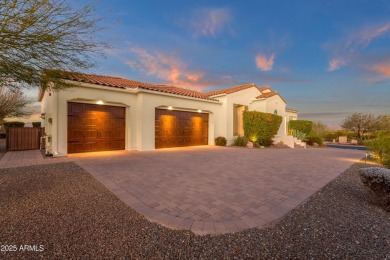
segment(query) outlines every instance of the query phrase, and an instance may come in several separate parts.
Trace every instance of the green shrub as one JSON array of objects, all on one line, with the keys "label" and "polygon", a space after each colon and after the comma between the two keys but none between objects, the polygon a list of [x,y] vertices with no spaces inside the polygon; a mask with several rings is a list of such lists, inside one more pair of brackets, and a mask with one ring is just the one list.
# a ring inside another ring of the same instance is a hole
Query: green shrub
[{"label": "green shrub", "polygon": [[279,128],[282,122],[282,118],[281,116],[268,113],[259,112],[255,111],[243,111],[243,124],[244,134],[249,140],[253,142],[257,142],[259,145],[269,147],[273,142],[272,138],[276,135]]},{"label": "green shrub", "polygon": [[389,167],[390,165],[390,133],[388,132],[383,132],[378,134],[376,138],[365,142],[369,150],[373,153],[373,157],[380,163]]},{"label": "green shrub", "polygon": [[382,168],[376,167],[370,167],[364,168],[359,170],[359,173],[361,180],[363,183],[375,197],[375,198],[379,203],[385,210],[390,212],[390,170]]},{"label": "green shrub", "polygon": [[216,138],[215,139],[215,145],[220,146],[226,146],[227,142],[226,138],[221,136],[220,136]]},{"label": "green shrub", "polygon": [[4,122],[3,124],[5,129],[7,129],[13,127],[24,127],[25,123],[23,122],[14,121],[12,122]]},{"label": "green shrub", "polygon": [[244,136],[237,136],[234,140],[233,145],[235,146],[239,146],[246,147],[248,142],[248,138],[247,138]]},{"label": "green shrub", "polygon": [[288,126],[290,131],[295,130],[301,131],[307,135],[308,135],[312,132],[313,124],[311,121],[305,120],[291,120],[290,122],[289,120]]},{"label": "green shrub", "polygon": [[323,141],[321,137],[317,136],[309,136],[304,140],[308,145],[313,146],[315,144],[320,145],[318,146],[323,146]]},{"label": "green shrub", "polygon": [[331,132],[327,131],[323,136],[325,140],[326,141],[331,142],[334,140],[332,139],[336,139],[340,136],[347,136],[347,137],[349,140],[358,138],[357,137],[357,134],[353,132],[349,131],[341,130],[339,130],[335,132]]},{"label": "green shrub", "polygon": [[41,122],[32,122],[32,126],[35,127],[41,127]]},{"label": "green shrub", "polygon": [[295,129],[291,131],[291,133],[293,136],[294,137],[300,140],[304,140],[306,138],[307,134],[302,132],[298,130],[295,130]]}]

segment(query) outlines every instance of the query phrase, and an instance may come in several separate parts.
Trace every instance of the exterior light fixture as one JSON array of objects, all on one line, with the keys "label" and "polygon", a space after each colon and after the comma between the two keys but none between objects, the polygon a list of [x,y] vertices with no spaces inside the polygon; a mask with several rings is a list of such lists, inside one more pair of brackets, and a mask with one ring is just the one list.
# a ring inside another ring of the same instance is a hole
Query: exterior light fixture
[{"label": "exterior light fixture", "polygon": [[200,113],[203,111],[200,109],[198,109],[197,112]]},{"label": "exterior light fixture", "polygon": [[168,106],[168,110],[172,110],[174,108],[172,106]]},{"label": "exterior light fixture", "polygon": [[101,105],[105,103],[101,100],[99,100],[95,103],[99,105]]}]

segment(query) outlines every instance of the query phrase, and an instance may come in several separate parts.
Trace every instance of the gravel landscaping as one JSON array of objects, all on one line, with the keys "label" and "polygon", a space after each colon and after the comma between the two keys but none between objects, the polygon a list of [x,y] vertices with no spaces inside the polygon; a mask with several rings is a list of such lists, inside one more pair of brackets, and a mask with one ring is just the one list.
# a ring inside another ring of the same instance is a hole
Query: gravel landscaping
[{"label": "gravel landscaping", "polygon": [[[106,258],[153,259],[170,258],[174,259],[209,258],[219,259],[224,258],[311,258],[390,259],[390,214],[373,204],[358,175],[358,169],[367,165],[355,164],[349,169],[319,192],[311,197],[306,203],[291,212],[274,226],[263,230],[253,229],[233,234],[214,236],[197,236],[189,231],[177,231],[168,229],[148,221],[123,203],[86,172],[74,163],[61,163],[0,170],[0,243],[2,250],[11,248],[3,245],[16,245],[19,252],[1,252],[0,259],[29,258]],[[36,249],[43,245],[44,250],[40,252],[20,252],[20,245],[36,245]]]}]

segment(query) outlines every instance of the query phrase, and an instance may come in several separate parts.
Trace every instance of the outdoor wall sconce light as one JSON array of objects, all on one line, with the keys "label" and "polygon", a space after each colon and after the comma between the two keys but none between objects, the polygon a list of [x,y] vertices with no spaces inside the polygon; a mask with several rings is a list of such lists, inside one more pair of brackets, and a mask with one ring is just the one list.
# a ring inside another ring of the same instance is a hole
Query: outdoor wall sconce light
[{"label": "outdoor wall sconce light", "polygon": [[168,110],[173,110],[173,107],[172,106],[168,106]]},{"label": "outdoor wall sconce light", "polygon": [[41,119],[45,119],[46,113],[41,113],[40,117]]},{"label": "outdoor wall sconce light", "polygon": [[198,109],[197,112],[200,113],[203,111],[200,109]]},{"label": "outdoor wall sconce light", "polygon": [[98,100],[96,103],[96,104],[101,105],[105,104],[104,103],[102,100]]}]

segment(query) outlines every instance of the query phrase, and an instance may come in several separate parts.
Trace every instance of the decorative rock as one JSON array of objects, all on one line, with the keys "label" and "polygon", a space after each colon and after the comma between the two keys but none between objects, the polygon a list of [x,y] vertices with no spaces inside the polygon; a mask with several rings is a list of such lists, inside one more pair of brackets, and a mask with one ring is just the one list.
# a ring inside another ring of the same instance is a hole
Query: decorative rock
[{"label": "decorative rock", "polygon": [[247,144],[248,149],[249,148],[253,148],[254,145],[252,144],[254,143],[249,141]]},{"label": "decorative rock", "polygon": [[338,140],[339,138],[339,143],[347,143],[347,136],[339,136],[339,137]]}]

